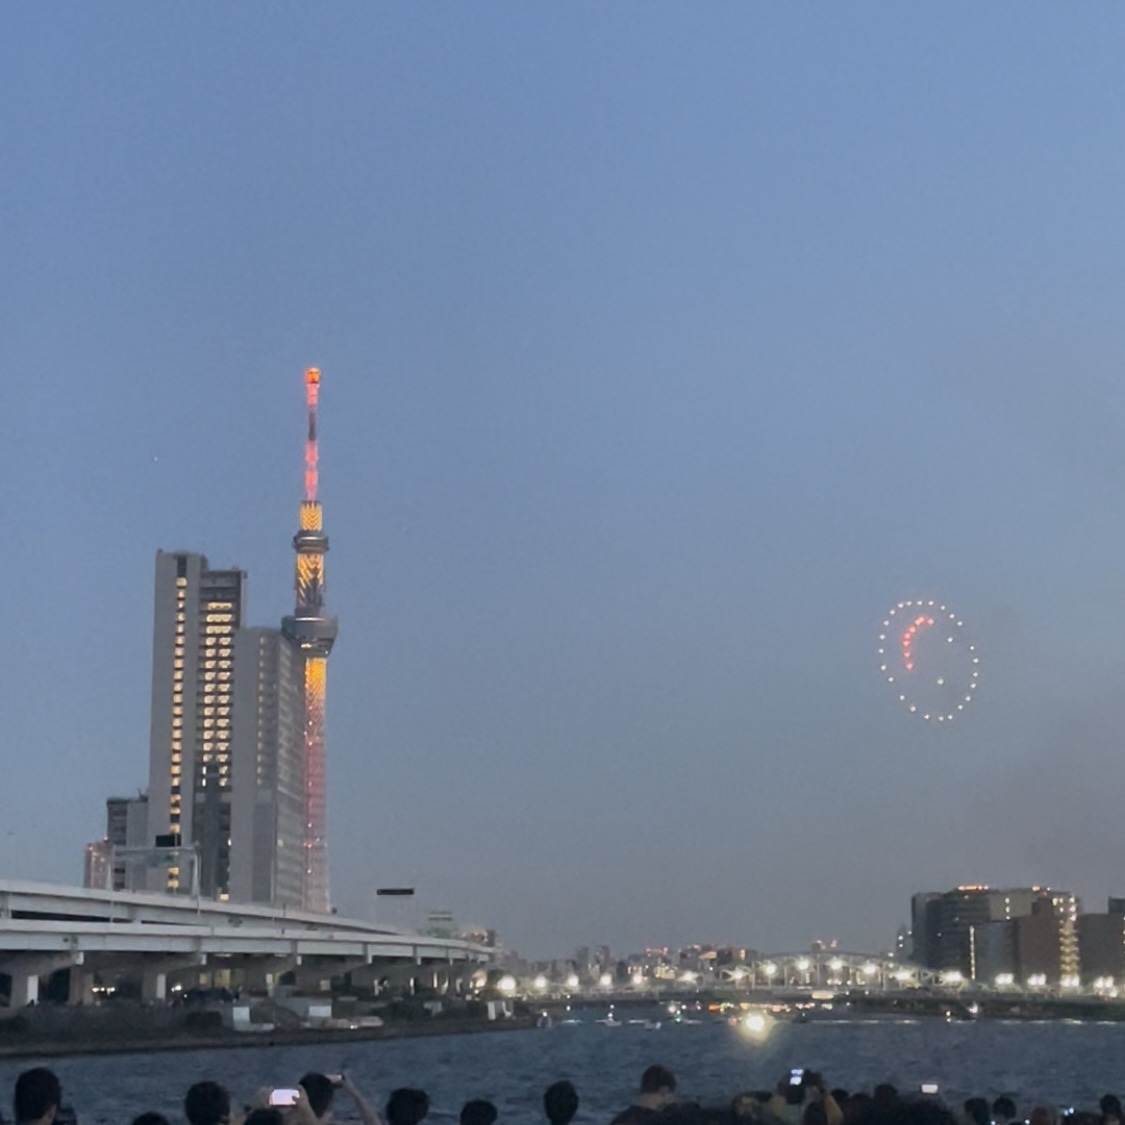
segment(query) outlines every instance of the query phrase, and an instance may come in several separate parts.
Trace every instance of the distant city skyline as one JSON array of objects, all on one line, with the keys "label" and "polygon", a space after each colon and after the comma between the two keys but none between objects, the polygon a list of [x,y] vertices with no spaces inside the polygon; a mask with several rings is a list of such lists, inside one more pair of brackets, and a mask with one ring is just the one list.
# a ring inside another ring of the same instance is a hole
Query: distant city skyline
[{"label": "distant city skyline", "polygon": [[[0,670],[8,701],[0,875],[74,883],[83,845],[105,831],[104,797],[141,786],[149,741],[153,552],[186,550],[249,573],[243,618],[273,623],[292,613],[292,511],[304,485],[294,379],[312,365],[326,372],[324,492],[332,525],[331,609],[345,624],[327,709],[331,897],[343,914],[370,918],[377,886],[416,886],[420,911],[446,910],[489,926],[527,955],[570,949],[595,934],[619,948],[698,939],[789,949],[817,933],[863,950],[888,940],[918,886],[1054,884],[1090,901],[1118,892],[1119,852],[1106,838],[1125,787],[1119,707],[1125,646],[1114,625],[1121,598],[1125,262],[1125,78],[1119,57],[1125,10],[1104,6],[847,7],[628,5],[337,8],[104,9],[67,0],[13,9],[0,51],[5,97],[0,359],[11,389],[0,422],[10,472],[0,573],[14,596]],[[981,654],[981,682],[964,714],[937,729],[908,713],[880,673],[876,640],[891,605],[920,598],[956,607]]]}]

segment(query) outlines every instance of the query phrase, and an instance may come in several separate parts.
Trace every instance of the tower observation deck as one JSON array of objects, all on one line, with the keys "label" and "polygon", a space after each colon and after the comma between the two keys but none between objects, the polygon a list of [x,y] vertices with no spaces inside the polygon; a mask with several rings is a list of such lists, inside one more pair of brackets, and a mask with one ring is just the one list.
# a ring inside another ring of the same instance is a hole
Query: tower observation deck
[{"label": "tower observation deck", "polygon": [[304,908],[311,912],[328,913],[330,909],[326,835],[327,806],[326,787],[325,709],[327,660],[338,632],[337,619],[325,613],[324,557],[329,545],[318,495],[318,450],[317,417],[321,373],[312,367],[305,372],[308,427],[305,454],[305,495],[299,511],[299,528],[293,540],[296,557],[295,587],[296,601],[294,614],[283,618],[282,632],[300,651],[304,660],[304,782],[305,804],[304,835]]}]

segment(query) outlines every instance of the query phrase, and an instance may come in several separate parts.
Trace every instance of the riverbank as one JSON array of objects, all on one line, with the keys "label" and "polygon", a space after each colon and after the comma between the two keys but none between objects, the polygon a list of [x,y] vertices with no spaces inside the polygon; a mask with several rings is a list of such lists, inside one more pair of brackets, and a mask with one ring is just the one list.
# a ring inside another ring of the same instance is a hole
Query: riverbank
[{"label": "riverbank", "polygon": [[690,995],[588,997],[543,1001],[540,1006],[557,1020],[577,1011],[629,1011],[674,1003],[686,1013],[691,1009],[716,1011],[732,1003],[778,1008],[806,1020],[881,1016],[930,1018],[957,1021],[977,1019],[1042,1021],[1125,1022],[1125,1000],[1108,998],[966,992],[958,994],[936,994],[918,991],[909,993],[854,992],[835,998],[830,1004],[810,1005],[808,994],[743,993],[735,997],[729,992],[706,992]]},{"label": "riverbank", "polygon": [[41,1027],[4,1033],[0,1022],[0,1059],[53,1058],[76,1056],[315,1045],[345,1045],[362,1041],[389,1040],[524,1030],[535,1028],[536,1020],[525,1015],[493,1020],[474,1018],[435,1018],[386,1024],[378,1027],[337,1028],[275,1028],[268,1031],[234,1031],[226,1027],[196,1028],[166,1026],[137,1027],[147,1021],[135,1015],[124,1029],[117,1020],[88,1019],[89,1013],[76,1013],[71,1009],[72,1026],[59,1026],[59,1020],[51,1020],[52,1028]]}]

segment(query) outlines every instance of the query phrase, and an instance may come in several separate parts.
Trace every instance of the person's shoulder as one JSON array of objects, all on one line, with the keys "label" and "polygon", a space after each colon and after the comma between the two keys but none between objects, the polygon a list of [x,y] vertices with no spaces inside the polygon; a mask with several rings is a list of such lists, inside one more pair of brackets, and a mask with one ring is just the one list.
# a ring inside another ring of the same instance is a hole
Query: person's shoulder
[{"label": "person's shoulder", "polygon": [[656,1110],[637,1105],[632,1105],[617,1115],[610,1125],[652,1125],[660,1115]]}]

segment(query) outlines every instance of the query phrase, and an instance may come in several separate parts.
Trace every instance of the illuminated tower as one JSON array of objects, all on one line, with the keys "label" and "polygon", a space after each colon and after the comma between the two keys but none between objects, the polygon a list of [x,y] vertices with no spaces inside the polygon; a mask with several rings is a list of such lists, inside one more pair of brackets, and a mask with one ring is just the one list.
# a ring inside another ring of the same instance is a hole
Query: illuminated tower
[{"label": "illuminated tower", "polygon": [[293,615],[283,618],[282,631],[300,651],[304,661],[304,901],[305,909],[326,914],[329,910],[329,896],[326,833],[325,702],[327,660],[337,634],[337,619],[326,614],[324,606],[324,557],[329,545],[323,526],[321,505],[317,497],[318,475],[317,408],[321,376],[319,369],[311,368],[305,372],[308,427],[305,453],[305,498],[301,505],[299,529],[292,542],[296,553],[296,607]]}]

